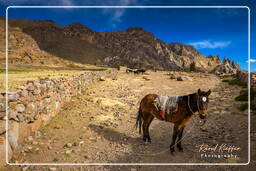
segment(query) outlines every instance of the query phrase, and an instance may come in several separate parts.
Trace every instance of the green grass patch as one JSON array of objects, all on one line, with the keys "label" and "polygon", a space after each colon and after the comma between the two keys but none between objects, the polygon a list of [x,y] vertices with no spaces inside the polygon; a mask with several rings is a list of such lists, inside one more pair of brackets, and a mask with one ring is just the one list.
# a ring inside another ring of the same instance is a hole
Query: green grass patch
[{"label": "green grass patch", "polygon": [[[239,110],[244,111],[247,109],[248,109],[248,103],[243,103],[245,104],[242,104],[239,106],[238,107]],[[256,104],[253,104],[251,103],[250,109],[254,111],[256,110]]]},{"label": "green grass patch", "polygon": [[[239,96],[238,96],[234,99],[237,101],[248,101],[248,89],[244,89],[246,90],[241,90]],[[256,93],[252,88],[250,91],[250,98],[251,100],[254,99],[255,95],[256,97]]]},{"label": "green grass patch", "polygon": [[229,81],[229,84],[232,85],[237,85],[242,87],[245,88],[247,87],[247,83],[243,82],[238,78],[236,78],[234,79]]},{"label": "green grass patch", "polygon": [[[37,72],[42,70],[43,69],[28,68],[8,68],[8,73],[20,73],[33,72]],[[6,71],[6,69],[4,68],[0,68],[0,73],[5,73]]]},{"label": "green grass patch", "polygon": [[223,80],[221,81],[223,82],[230,82],[230,80],[225,80],[227,79]]}]

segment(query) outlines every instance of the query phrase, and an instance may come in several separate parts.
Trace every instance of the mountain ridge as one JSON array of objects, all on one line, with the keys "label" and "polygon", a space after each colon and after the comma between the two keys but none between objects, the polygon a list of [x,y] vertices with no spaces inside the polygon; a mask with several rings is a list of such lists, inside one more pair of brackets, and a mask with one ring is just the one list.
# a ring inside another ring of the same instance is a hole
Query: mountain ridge
[{"label": "mountain ridge", "polygon": [[[130,27],[125,30],[115,31],[95,31],[79,23],[75,23],[64,26],[61,26],[50,20],[35,20],[9,19],[10,34],[9,38],[16,35],[15,30],[28,36],[35,41],[34,46],[38,46],[38,49],[50,55],[60,59],[72,61],[80,63],[99,64],[107,65],[113,67],[117,67],[121,65],[125,65],[132,68],[139,68],[165,70],[180,70],[189,71],[191,63],[195,63],[197,71],[216,72],[236,73],[240,68],[234,61],[228,60],[221,61],[219,56],[205,56],[192,46],[176,42],[177,43],[166,43],[156,37],[151,33],[140,27]],[[0,26],[3,30],[3,23]],[[24,41],[33,41],[24,39]],[[33,53],[31,53],[32,57],[33,59]],[[3,22],[3,18],[0,19]]]}]

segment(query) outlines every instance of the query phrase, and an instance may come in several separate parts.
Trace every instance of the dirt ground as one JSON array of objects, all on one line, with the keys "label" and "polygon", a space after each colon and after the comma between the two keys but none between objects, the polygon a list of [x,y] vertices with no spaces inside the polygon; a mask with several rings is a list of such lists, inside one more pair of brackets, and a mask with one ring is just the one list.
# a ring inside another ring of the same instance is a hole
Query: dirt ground
[{"label": "dirt ground", "polygon": [[[241,88],[237,86],[231,86],[223,82],[215,75],[200,73],[180,73],[193,79],[190,81],[177,81],[169,78],[166,72],[152,72],[147,75],[136,75],[123,73],[119,73],[116,80],[108,79],[104,81],[93,83],[86,87],[82,95],[73,98],[49,124],[43,127],[23,143],[20,148],[15,154],[11,162],[16,163],[110,163],[212,163],[247,163],[248,159],[248,115],[244,112],[238,111],[237,106],[240,102],[234,101],[234,97],[238,95]],[[134,127],[136,115],[140,101],[147,93],[154,93],[171,96],[180,95],[184,95],[196,92],[198,88],[205,90],[211,89],[210,101],[207,118],[203,126],[201,119],[196,115],[185,129],[183,143],[184,152],[176,151],[174,155],[170,155],[169,148],[171,141],[172,130],[173,124],[154,119],[150,127],[150,134],[152,139],[152,143],[143,144],[142,137]],[[25,171],[32,170],[134,170],[195,170],[202,169],[215,170],[214,166],[196,166],[192,167],[180,166],[6,166],[6,170],[21,170]],[[200,151],[200,147],[203,143],[211,147],[224,144],[240,148],[239,150],[231,152],[204,152]],[[219,158],[215,157],[202,157],[203,153],[210,154],[228,154],[237,155],[237,157],[223,157]],[[239,170],[254,170],[255,164],[254,159],[249,166],[239,166]],[[233,170],[235,166],[219,166],[217,170]],[[253,153],[255,154],[255,138],[252,144]]]}]

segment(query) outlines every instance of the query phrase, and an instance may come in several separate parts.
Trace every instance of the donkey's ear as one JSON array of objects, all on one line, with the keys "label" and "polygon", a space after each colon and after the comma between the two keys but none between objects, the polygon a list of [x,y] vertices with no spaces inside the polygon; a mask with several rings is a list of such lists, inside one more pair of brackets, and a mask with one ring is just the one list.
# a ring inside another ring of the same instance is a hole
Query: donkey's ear
[{"label": "donkey's ear", "polygon": [[198,94],[202,93],[201,92],[200,87],[198,90]]},{"label": "donkey's ear", "polygon": [[207,91],[207,95],[208,97],[211,93],[211,90],[209,89],[208,93]]}]

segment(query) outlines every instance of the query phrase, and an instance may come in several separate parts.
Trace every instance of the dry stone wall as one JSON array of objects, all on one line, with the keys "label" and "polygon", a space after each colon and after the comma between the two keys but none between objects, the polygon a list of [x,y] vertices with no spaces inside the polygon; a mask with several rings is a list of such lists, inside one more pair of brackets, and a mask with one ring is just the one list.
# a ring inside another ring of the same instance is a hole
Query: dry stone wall
[{"label": "dry stone wall", "polygon": [[[96,81],[103,80],[109,77],[113,79],[116,75],[117,70],[112,69],[104,71],[86,72],[84,74],[76,75],[67,78],[49,79],[42,79],[34,81],[27,81],[26,85],[19,87],[15,92],[1,93],[0,96],[0,166],[5,163],[6,143],[8,147],[8,158],[10,159],[14,150],[17,149],[19,143],[23,141],[25,137],[29,136],[30,134],[49,122],[52,117],[56,115],[65,104],[65,103],[69,102],[72,97],[81,94],[84,87],[90,83]],[[8,106],[8,111],[8,140],[6,140],[6,128],[5,126],[7,118],[6,117],[6,106]],[[6,96],[8,96],[8,104],[6,104]]]}]

